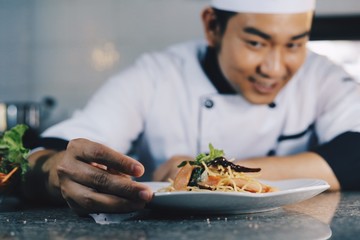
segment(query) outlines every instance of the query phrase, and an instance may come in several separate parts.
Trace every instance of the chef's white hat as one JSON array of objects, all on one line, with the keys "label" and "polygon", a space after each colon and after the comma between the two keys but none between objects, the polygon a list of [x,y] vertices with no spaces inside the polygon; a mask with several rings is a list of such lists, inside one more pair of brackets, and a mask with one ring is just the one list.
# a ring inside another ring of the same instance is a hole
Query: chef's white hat
[{"label": "chef's white hat", "polygon": [[284,13],[285,14],[299,13],[311,11],[315,9],[315,0],[212,0],[211,6],[217,9],[235,12],[258,13],[280,14]]}]

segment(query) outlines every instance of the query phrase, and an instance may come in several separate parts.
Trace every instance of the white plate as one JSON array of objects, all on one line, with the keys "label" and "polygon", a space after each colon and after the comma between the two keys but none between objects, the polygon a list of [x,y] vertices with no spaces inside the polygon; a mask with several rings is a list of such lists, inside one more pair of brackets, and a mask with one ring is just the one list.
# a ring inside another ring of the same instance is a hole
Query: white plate
[{"label": "white plate", "polygon": [[330,187],[328,183],[322,180],[314,179],[291,179],[293,180],[273,181],[260,181],[263,183],[277,188],[279,191],[268,193],[253,193],[205,192],[188,192],[184,191],[174,192],[156,192],[161,188],[168,186],[170,183],[160,182],[145,182],[154,192],[154,196],[148,207],[154,209],[178,212],[188,211],[192,213],[223,214],[227,214],[250,213],[268,211],[282,206],[296,203],[313,197],[324,191]]}]

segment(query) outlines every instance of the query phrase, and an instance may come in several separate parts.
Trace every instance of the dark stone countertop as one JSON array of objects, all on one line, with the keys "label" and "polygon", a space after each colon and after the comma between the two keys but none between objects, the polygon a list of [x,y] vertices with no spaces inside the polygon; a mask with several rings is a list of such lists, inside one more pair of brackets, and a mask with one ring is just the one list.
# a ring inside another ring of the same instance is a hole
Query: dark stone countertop
[{"label": "dark stone countertop", "polygon": [[250,214],[226,215],[185,215],[164,213],[148,210],[127,214],[120,214],[94,215],[98,223],[91,217],[80,217],[67,208],[54,208],[24,207],[14,199],[5,199],[0,206],[0,239],[139,239],[143,240],[152,239],[246,239],[339,239],[359,239],[360,233],[360,192],[335,192],[331,193],[324,193],[303,202],[266,212]]}]

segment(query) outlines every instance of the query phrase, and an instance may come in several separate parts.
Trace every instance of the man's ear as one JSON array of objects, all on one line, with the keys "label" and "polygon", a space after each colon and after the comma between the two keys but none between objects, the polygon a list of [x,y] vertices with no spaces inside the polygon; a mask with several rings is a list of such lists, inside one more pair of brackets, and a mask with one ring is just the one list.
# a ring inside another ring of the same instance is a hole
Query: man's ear
[{"label": "man's ear", "polygon": [[210,7],[207,8],[202,11],[202,20],[206,39],[207,39],[208,44],[210,47],[214,47],[218,45],[221,36],[220,31],[219,25],[218,25],[216,17],[214,10]]}]

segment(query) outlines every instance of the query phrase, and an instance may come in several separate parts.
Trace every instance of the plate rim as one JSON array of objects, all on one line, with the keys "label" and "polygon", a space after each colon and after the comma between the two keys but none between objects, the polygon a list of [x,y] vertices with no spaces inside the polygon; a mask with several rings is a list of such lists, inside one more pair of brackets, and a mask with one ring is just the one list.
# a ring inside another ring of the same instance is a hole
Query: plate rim
[{"label": "plate rim", "polygon": [[[210,191],[199,192],[183,191],[165,192],[161,192],[153,191],[154,197],[160,197],[172,195],[216,195],[235,196],[239,196],[256,198],[279,196],[293,193],[297,192],[301,192],[313,190],[322,190],[324,191],[330,188],[330,186],[325,180],[312,178],[295,178],[297,179],[273,180],[260,180],[262,183],[274,186],[274,185],[290,183],[306,182],[309,183],[313,182],[318,184],[300,186],[292,189],[288,189],[280,190],[275,192],[263,193],[239,192],[232,192]],[[167,182],[155,182],[157,181],[151,182],[142,182],[146,185],[149,186],[157,184],[161,185],[161,187],[165,187],[171,183]]]},{"label": "plate rim", "polygon": [[[286,189],[275,192],[265,193],[233,192],[210,191],[198,192],[181,191],[167,192],[155,192],[160,188],[168,186],[170,182],[144,182],[154,191],[152,200],[147,204],[147,208],[163,211],[164,210],[172,212],[185,212],[205,214],[237,214],[263,212],[275,209],[291,204],[298,203],[313,197],[323,192],[331,186],[325,181],[320,179],[306,178],[290,179],[274,181],[261,181],[266,184],[273,184],[274,187],[282,187]],[[224,199],[222,202],[226,204],[218,204],[220,198]],[[203,205],[202,203],[204,199],[207,199],[207,204]],[[179,199],[183,199],[185,203],[179,203]],[[255,201],[255,205],[248,204]],[[191,204],[186,200],[190,200]],[[290,186],[285,186],[290,184]],[[240,203],[240,205],[235,205]]]}]

